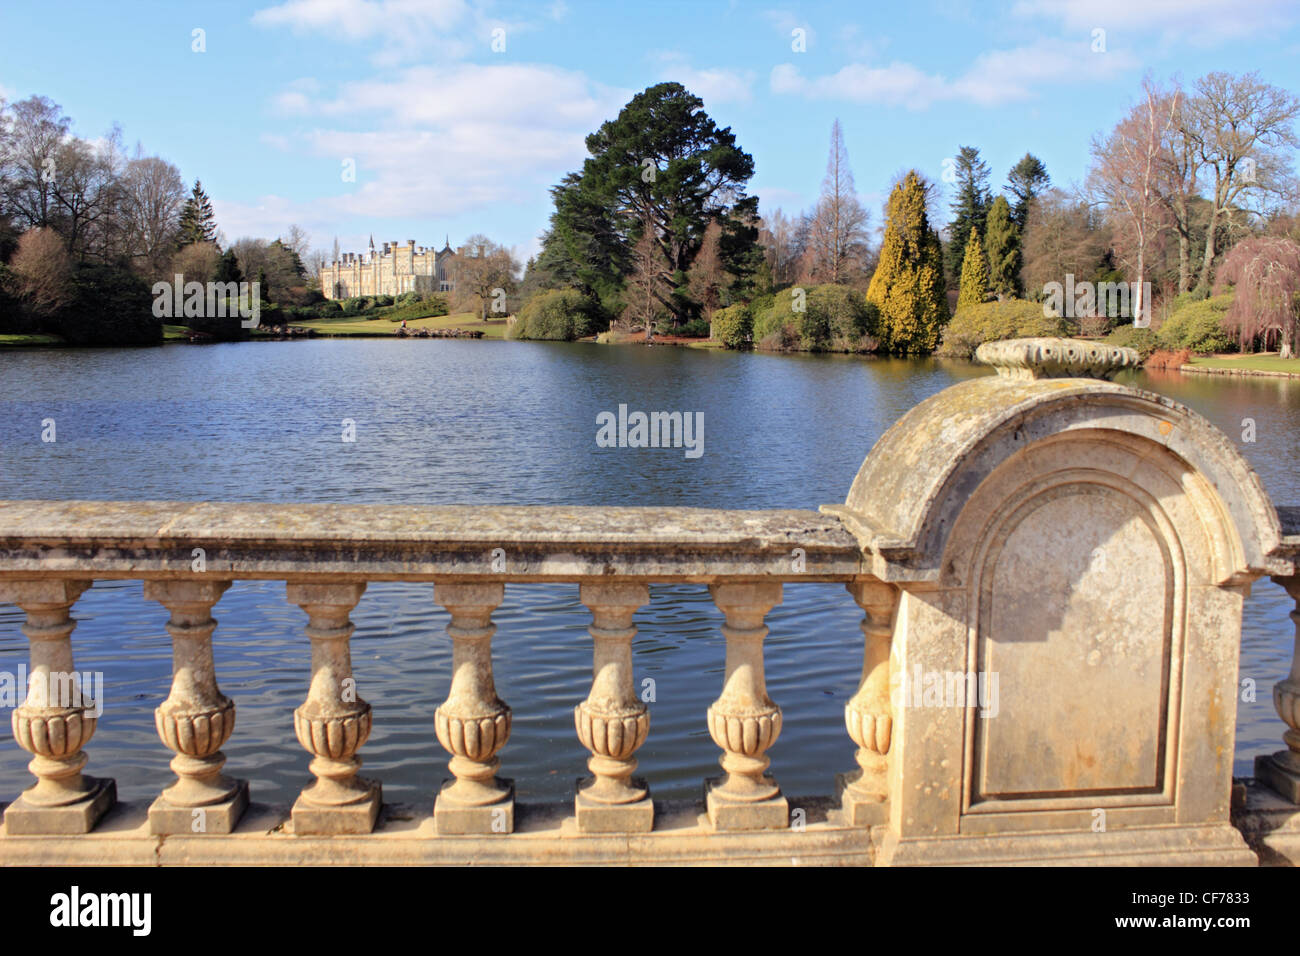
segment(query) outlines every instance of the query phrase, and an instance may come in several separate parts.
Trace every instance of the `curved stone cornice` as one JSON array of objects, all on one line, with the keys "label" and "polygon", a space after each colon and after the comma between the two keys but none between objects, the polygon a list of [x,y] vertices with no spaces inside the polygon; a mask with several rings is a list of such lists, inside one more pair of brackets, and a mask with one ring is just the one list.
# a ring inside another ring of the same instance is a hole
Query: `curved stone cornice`
[{"label": "curved stone cornice", "polygon": [[874,574],[885,580],[937,580],[945,543],[958,513],[981,482],[1007,458],[1041,439],[1081,430],[1113,431],[1137,437],[1165,449],[1207,480],[1220,498],[1241,565],[1235,573],[1284,573],[1288,566],[1278,516],[1253,469],[1223,432],[1193,410],[1164,396],[1094,379],[982,377],[955,385],[913,407],[884,434],[868,454],[843,505],[824,505],[822,511],[838,515],[858,540]]},{"label": "curved stone cornice", "polygon": [[989,342],[979,345],[974,356],[978,361],[993,366],[1001,378],[1016,380],[1051,378],[1082,378],[1109,379],[1121,371],[1138,369],[1141,364],[1141,356],[1135,349],[1054,337],[1038,337]]}]

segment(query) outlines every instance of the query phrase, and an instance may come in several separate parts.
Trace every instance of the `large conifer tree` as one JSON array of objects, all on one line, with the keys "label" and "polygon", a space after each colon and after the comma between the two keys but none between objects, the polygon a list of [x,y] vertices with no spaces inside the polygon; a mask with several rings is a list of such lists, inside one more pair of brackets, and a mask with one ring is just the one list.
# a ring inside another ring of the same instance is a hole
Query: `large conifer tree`
[{"label": "large conifer tree", "polygon": [[181,211],[178,243],[181,248],[195,243],[208,242],[217,245],[217,227],[210,199],[202,188],[200,180],[196,180],[191,195],[186,201]]},{"label": "large conifer tree", "polygon": [[893,189],[888,200],[886,226],[878,266],[868,289],[867,298],[879,309],[882,346],[892,354],[921,354],[931,352],[937,346],[942,328],[949,319],[944,281],[942,246],[938,235],[930,226],[926,212],[927,186],[913,169]]},{"label": "large conifer tree", "polygon": [[999,301],[1018,295],[1020,285],[1021,247],[1019,230],[1012,220],[1011,208],[1005,197],[1000,195],[994,200],[987,218],[984,247],[989,260],[989,289],[998,296]]},{"label": "large conifer tree", "polygon": [[962,145],[955,160],[956,194],[951,206],[953,217],[949,227],[945,264],[947,274],[954,284],[959,280],[967,242],[973,228],[983,235],[991,197],[988,184],[990,172],[988,165],[980,158],[978,148]]}]

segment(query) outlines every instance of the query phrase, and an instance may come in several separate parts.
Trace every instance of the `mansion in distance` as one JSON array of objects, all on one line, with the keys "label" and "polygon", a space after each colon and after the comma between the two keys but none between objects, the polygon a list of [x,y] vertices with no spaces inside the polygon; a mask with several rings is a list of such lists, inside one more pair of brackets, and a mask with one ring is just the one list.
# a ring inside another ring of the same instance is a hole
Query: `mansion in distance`
[{"label": "mansion in distance", "polygon": [[396,296],[406,292],[448,292],[454,289],[453,259],[468,252],[463,248],[454,252],[447,241],[441,250],[417,246],[412,238],[402,247],[397,241],[385,242],[377,253],[372,236],[366,255],[345,252],[341,258],[324,267],[321,273],[321,292],[328,299],[341,299],[361,296],[382,295]]}]

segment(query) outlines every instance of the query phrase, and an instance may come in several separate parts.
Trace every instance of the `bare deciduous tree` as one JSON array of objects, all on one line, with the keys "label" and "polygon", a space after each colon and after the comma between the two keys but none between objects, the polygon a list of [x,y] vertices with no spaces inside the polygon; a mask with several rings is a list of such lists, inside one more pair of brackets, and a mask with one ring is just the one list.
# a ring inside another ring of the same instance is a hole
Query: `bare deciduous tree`
[{"label": "bare deciduous tree", "polygon": [[452,261],[451,271],[454,283],[454,300],[458,308],[466,310],[472,306],[485,322],[491,315],[499,319],[505,319],[506,296],[516,287],[519,265],[509,249],[494,242],[484,235],[476,234],[469,237],[462,248],[464,254],[457,254]]},{"label": "bare deciduous tree", "polygon": [[858,199],[840,124],[837,118],[833,123],[827,168],[820,197],[812,217],[807,253],[807,271],[815,281],[838,283],[844,282],[861,270],[866,253],[868,214]]},{"label": "bare deciduous tree", "polygon": [[1263,82],[1256,71],[1239,76],[1214,71],[1199,79],[1182,113],[1183,135],[1187,137],[1209,185],[1212,179],[1210,218],[1206,233],[1205,249],[1196,288],[1208,291],[1216,249],[1216,231],[1223,221],[1231,222],[1236,207],[1243,207],[1267,194],[1287,190],[1291,169],[1291,152],[1300,146],[1293,124],[1300,115],[1300,99],[1289,92]]},{"label": "bare deciduous tree", "polygon": [[10,265],[13,276],[14,293],[26,301],[35,312],[44,315],[53,314],[71,299],[71,261],[65,243],[55,230],[49,227],[36,227],[26,231],[21,237]]},{"label": "bare deciduous tree", "polygon": [[1095,200],[1101,204],[1113,226],[1113,236],[1116,252],[1136,284],[1136,301],[1133,305],[1134,318],[1150,313],[1151,303],[1144,301],[1144,283],[1148,280],[1147,269],[1148,259],[1168,223],[1166,205],[1160,197],[1162,151],[1178,115],[1176,94],[1163,93],[1149,78],[1144,80],[1142,98],[1108,136],[1094,138],[1092,145],[1093,164],[1089,172],[1088,187]]}]

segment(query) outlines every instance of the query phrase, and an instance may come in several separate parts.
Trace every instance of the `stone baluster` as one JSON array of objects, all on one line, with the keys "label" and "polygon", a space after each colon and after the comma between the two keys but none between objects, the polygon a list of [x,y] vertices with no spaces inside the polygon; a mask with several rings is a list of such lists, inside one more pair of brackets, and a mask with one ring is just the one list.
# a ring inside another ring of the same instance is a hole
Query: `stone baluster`
[{"label": "stone baluster", "polygon": [[28,767],[38,781],[7,807],[4,817],[7,832],[14,835],[82,834],[90,831],[116,801],[115,781],[82,774],[88,759],[83,749],[95,732],[103,696],[98,704],[83,694],[81,676],[75,671],[70,636],[76,625],[70,616],[71,607],[92,582],[47,579],[0,581],[0,601],[15,604],[27,614],[22,630],[30,642],[30,670],[26,700],[12,712],[12,727],[17,744],[34,756]]},{"label": "stone baluster", "polygon": [[864,636],[863,668],[859,689],[845,706],[845,720],[849,735],[858,748],[854,755],[860,770],[837,776],[836,781],[844,822],[855,827],[886,822],[888,791],[887,772],[893,722],[890,659],[893,616],[899,600],[899,591],[894,585],[873,580],[851,582],[845,585],[865,614],[860,626]]},{"label": "stone baluster", "polygon": [[594,777],[579,782],[575,802],[577,830],[592,833],[623,832],[649,832],[653,827],[654,809],[645,780],[631,777],[638,765],[633,755],[646,739],[650,722],[647,705],[638,698],[634,687],[631,643],[636,631],[631,619],[636,610],[649,602],[648,588],[642,583],[585,583],[580,586],[580,600],[592,611],[593,623],[589,630],[593,640],[593,682],[587,699],[575,707],[575,724],[581,744],[593,753],[587,764]]},{"label": "stone baluster", "polygon": [[1292,662],[1289,675],[1274,686],[1273,699],[1276,711],[1288,728],[1282,735],[1288,749],[1256,758],[1255,777],[1294,804],[1300,804],[1300,576],[1272,578],[1275,582],[1282,586],[1298,605],[1289,615],[1295,626],[1295,639]]},{"label": "stone baluster", "polygon": [[231,834],[248,804],[248,782],[231,778],[221,773],[227,759],[221,749],[231,736],[235,722],[235,703],[221,692],[216,681],[211,636],[216,625],[210,610],[230,585],[231,581],[164,580],[144,582],[144,596],[163,605],[171,613],[166,628],[173,642],[173,680],[169,696],[155,711],[155,723],[162,742],[177,754],[169,764],[179,779],[161,793],[149,809],[150,831],[156,835],[187,833]]},{"label": "stone baluster", "polygon": [[348,616],[365,591],[366,584],[333,584],[311,585],[290,583],[287,587],[287,599],[303,608],[310,618],[306,630],[312,646],[312,677],[307,699],[294,713],[296,738],[314,757],[308,768],[318,779],[302,791],[291,810],[295,834],[354,834],[371,832],[381,809],[382,791],[379,783],[357,775],[362,762],[356,754],[370,734],[372,723],[371,706],[357,694],[348,642],[355,628]]},{"label": "stone baluster", "polygon": [[495,777],[500,764],[496,754],[506,745],[511,729],[511,710],[497,695],[492,676],[491,639],[496,629],[491,623],[491,613],[504,599],[504,584],[436,584],[434,599],[452,615],[447,630],[453,644],[453,675],[447,700],[436,709],[435,724],[438,741],[452,756],[448,766],[455,779],[445,780],[435,801],[434,818],[436,831],[443,834],[482,834],[514,832],[514,789],[512,780]]},{"label": "stone baluster", "polygon": [[706,781],[706,806],[710,822],[719,830],[779,829],[789,826],[789,806],[774,780],[764,773],[771,761],[765,753],[780,735],[782,717],[780,709],[766,694],[762,644],[769,629],[762,623],[768,611],[782,601],[781,583],[714,584],[709,588],[716,604],[725,614],[726,657],[724,687],[718,699],[708,708],[707,719],[712,740],[724,751],[719,763],[728,776]]}]

